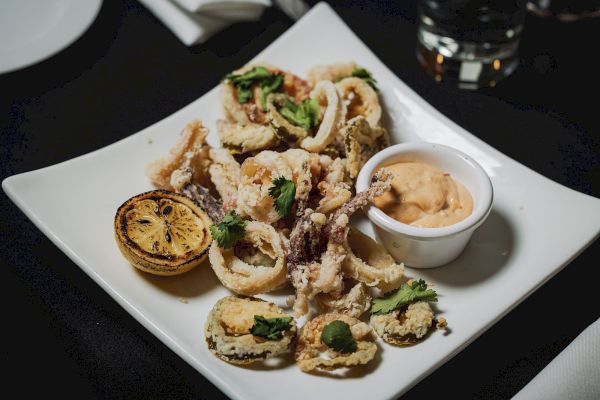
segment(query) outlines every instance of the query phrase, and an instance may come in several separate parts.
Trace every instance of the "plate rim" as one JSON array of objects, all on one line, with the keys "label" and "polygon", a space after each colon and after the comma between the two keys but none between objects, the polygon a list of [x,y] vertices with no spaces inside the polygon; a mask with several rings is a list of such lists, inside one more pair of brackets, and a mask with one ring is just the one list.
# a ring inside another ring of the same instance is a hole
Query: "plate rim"
[{"label": "plate rim", "polygon": [[[4,66],[0,65],[0,74],[6,74],[30,67],[46,60],[56,55],[71,45],[86,33],[98,16],[102,7],[103,0],[76,0],[68,5],[75,5],[76,11],[71,8],[66,12],[68,20],[72,21],[70,29],[56,34],[57,28],[52,29],[50,35],[45,35],[40,39],[35,41],[33,47],[29,43],[24,49],[36,48],[42,50],[33,55],[18,57],[18,61],[10,61]],[[58,20],[64,23],[64,17]],[[85,18],[80,18],[82,12]],[[22,54],[22,51],[17,52]]]}]

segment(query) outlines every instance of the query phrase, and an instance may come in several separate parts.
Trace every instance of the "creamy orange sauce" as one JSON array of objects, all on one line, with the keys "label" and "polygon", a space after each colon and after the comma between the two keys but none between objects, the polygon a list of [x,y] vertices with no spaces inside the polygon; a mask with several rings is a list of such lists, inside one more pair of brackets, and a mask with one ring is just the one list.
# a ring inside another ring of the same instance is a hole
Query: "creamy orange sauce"
[{"label": "creamy orange sauce", "polygon": [[448,226],[463,220],[472,213],[473,205],[472,197],[468,190],[460,183],[455,180],[448,174],[429,164],[418,162],[401,162],[390,165],[384,167],[394,175],[391,190],[383,195],[374,199],[374,204],[385,213],[398,221],[417,227],[427,227],[431,228]]}]

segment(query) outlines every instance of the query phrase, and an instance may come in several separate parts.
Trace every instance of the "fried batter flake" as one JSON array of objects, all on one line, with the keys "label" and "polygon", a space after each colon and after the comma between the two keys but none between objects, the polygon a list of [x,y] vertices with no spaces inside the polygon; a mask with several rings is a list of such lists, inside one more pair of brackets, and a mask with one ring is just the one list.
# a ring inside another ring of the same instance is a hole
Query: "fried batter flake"
[{"label": "fried batter flake", "polygon": [[[352,367],[367,363],[373,359],[377,351],[377,346],[374,342],[374,338],[372,334],[372,329],[366,324],[355,318],[343,314],[333,313],[319,315],[306,323],[302,328],[299,335],[295,353],[295,359],[297,364],[302,371],[307,372],[311,371],[315,369],[330,370],[345,367]],[[353,336],[357,343],[357,350],[351,353],[342,353],[331,350],[321,341],[321,334],[326,325],[337,319],[348,324]],[[327,354],[327,358],[322,356],[323,353]]]},{"label": "fried batter flake", "polygon": [[297,332],[296,322],[292,321],[291,328],[283,333],[283,337],[279,340],[266,340],[262,338],[253,336],[249,331],[253,324],[255,315],[260,315],[266,318],[288,317],[283,311],[274,304],[257,298],[249,297],[229,296],[219,300],[210,312],[205,325],[205,336],[209,350],[217,357],[227,362],[235,364],[248,364],[277,356],[289,351]]},{"label": "fried batter flake", "polygon": [[208,155],[210,147],[206,142],[206,137],[208,134],[208,129],[204,127],[200,120],[194,120],[186,125],[178,142],[170,151],[169,156],[150,162],[145,169],[145,173],[156,187],[169,190],[175,190],[171,183],[171,177],[174,172],[180,170],[177,177],[181,177],[181,171],[187,171],[191,174],[190,178],[194,183],[198,183],[206,186],[210,183],[207,172],[210,164],[210,160]]},{"label": "fried batter flake", "polygon": [[347,158],[346,166],[350,178],[355,179],[363,166],[374,154],[389,146],[389,140],[387,132],[384,128],[380,127],[372,128],[366,118],[362,116],[357,116],[348,121],[341,132],[345,148],[346,160]]},{"label": "fried batter flake", "polygon": [[370,321],[371,326],[378,336],[388,343],[396,345],[409,345],[414,344],[421,340],[425,337],[432,327],[434,318],[434,314],[428,302],[416,302],[405,307],[387,314],[379,315],[372,315]]},{"label": "fried batter flake", "polygon": [[361,282],[346,283],[345,286],[351,286],[347,292],[343,294],[338,299],[328,294],[320,294],[316,296],[317,303],[322,312],[333,312],[347,315],[355,318],[359,318],[363,314],[370,308],[372,297],[368,286]]}]

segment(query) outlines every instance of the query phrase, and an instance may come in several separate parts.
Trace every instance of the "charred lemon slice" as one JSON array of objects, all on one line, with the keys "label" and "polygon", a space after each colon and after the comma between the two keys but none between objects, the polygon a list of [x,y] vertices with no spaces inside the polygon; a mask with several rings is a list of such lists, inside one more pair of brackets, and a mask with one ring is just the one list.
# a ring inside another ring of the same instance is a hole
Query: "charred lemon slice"
[{"label": "charred lemon slice", "polygon": [[157,275],[174,275],[186,272],[200,264],[207,256],[207,251],[212,240],[209,230],[212,221],[204,211],[197,204],[187,197],[172,192],[161,190],[155,190],[132,197],[119,207],[114,220],[115,238],[120,250],[126,259],[138,269]]}]

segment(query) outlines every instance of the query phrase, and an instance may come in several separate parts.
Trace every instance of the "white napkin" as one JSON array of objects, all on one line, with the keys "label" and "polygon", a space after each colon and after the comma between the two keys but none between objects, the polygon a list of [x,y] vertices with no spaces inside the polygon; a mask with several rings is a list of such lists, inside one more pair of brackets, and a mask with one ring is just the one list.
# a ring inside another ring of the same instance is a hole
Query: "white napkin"
[{"label": "white napkin", "polygon": [[571,399],[584,400],[595,400],[600,399],[600,319],[587,328],[519,392],[512,400],[567,400]]},{"label": "white napkin", "polygon": [[271,6],[271,0],[173,0],[187,11],[194,13],[203,13],[208,15],[212,15],[224,17],[241,18],[245,18],[245,11],[249,9],[254,9],[258,7],[263,8]]},{"label": "white napkin", "polygon": [[214,34],[235,22],[244,20],[249,21],[258,20],[266,7],[271,5],[271,0],[178,0],[174,2],[170,0],[138,0],[148,9],[180,39],[185,45],[189,46],[204,42]]}]

